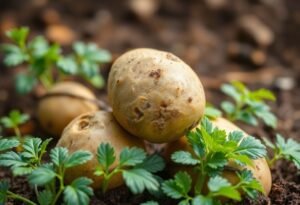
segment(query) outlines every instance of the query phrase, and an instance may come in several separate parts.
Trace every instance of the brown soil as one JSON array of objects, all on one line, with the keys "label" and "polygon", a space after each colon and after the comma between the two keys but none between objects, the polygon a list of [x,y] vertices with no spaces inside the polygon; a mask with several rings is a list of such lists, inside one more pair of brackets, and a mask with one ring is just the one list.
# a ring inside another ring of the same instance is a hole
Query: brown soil
[{"label": "brown soil", "polygon": [[[276,131],[262,126],[254,128],[240,124],[248,133],[260,137],[265,136],[273,140],[276,132],[300,141],[300,69],[300,28],[300,1],[288,0],[183,0],[164,0],[150,1],[150,5],[145,8],[138,7],[136,3],[130,6],[129,1],[119,1],[115,0],[105,1],[90,0],[82,1],[61,0],[49,1],[29,0],[25,2],[18,0],[0,1],[0,41],[6,41],[2,32],[13,26],[26,25],[32,29],[32,35],[45,34],[48,38],[61,43],[69,50],[72,41],[77,40],[92,41],[111,51],[115,58],[130,48],[143,47],[151,47],[169,51],[175,54],[191,65],[200,77],[205,88],[208,101],[217,105],[226,97],[218,91],[220,85],[231,80],[239,80],[244,82],[252,88],[265,87],[273,90],[278,97],[277,102],[272,104],[273,110],[279,118],[279,125]],[[17,108],[33,116],[32,121],[23,127],[23,132],[33,133],[38,136],[49,137],[39,126],[35,119],[35,109],[40,89],[27,96],[19,96],[14,92],[13,77],[16,72],[22,71],[23,67],[16,69],[6,69],[0,60],[0,117],[13,108]],[[295,205],[300,204],[300,177],[299,172],[291,163],[279,162],[273,170],[273,186],[269,197],[260,197],[255,201],[246,199],[239,204],[247,205],[254,204]],[[97,194],[92,200],[92,204],[103,205],[133,205],[151,199],[150,195],[133,196],[125,186],[111,191],[105,195]],[[0,177],[9,179],[13,190],[25,196],[33,196],[24,179],[20,178],[12,178],[8,171],[1,169]],[[107,101],[105,90],[94,90],[100,99]],[[105,65],[102,70],[103,75],[107,77],[110,65]],[[160,204],[176,204],[176,202],[163,199]],[[20,204],[15,201],[8,204]]]}]

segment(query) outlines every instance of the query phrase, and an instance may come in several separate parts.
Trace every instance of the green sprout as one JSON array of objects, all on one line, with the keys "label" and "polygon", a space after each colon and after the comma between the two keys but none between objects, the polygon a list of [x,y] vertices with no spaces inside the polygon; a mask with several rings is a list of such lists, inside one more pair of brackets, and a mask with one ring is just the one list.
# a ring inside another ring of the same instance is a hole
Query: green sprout
[{"label": "green sprout", "polygon": [[0,123],[6,128],[13,129],[15,134],[17,138],[21,143],[22,145],[23,139],[22,134],[19,128],[19,126],[25,123],[29,120],[29,115],[20,113],[21,112],[17,110],[13,110],[8,114],[10,115],[0,118]]},{"label": "green sprout", "polygon": [[[178,172],[173,179],[168,180],[163,183],[162,189],[166,195],[174,199],[180,199],[180,204],[184,205],[195,204],[220,204],[218,197],[221,196],[234,200],[241,201],[240,189],[250,197],[254,199],[258,192],[263,192],[262,186],[257,180],[253,178],[251,171],[247,170],[237,171],[236,173],[239,179],[238,183],[234,185],[228,182],[229,181],[221,176],[222,171],[225,170],[229,162],[235,162],[241,166],[252,165],[252,160],[266,156],[266,150],[264,145],[257,139],[251,136],[245,136],[241,131],[236,131],[226,134],[225,130],[221,130],[217,128],[213,128],[212,123],[205,117],[201,122],[201,126],[194,131],[190,131],[187,135],[188,142],[192,149],[192,152],[180,150],[173,153],[171,157],[174,162],[180,164],[187,166],[193,166],[197,174],[197,179],[193,188],[194,197],[190,195],[192,188],[192,181],[190,175],[185,172]],[[209,194],[205,194],[204,187],[208,179]]]},{"label": "green sprout", "polygon": [[97,151],[97,157],[99,164],[94,174],[98,176],[103,176],[103,180],[102,189],[103,193],[105,193],[112,177],[121,172],[127,186],[134,194],[141,193],[146,189],[151,192],[152,191],[157,191],[159,188],[159,182],[153,174],[164,169],[165,165],[163,159],[159,156],[155,154],[154,155],[146,156],[145,150],[138,148],[134,147],[130,148],[124,148],[121,152],[119,158],[119,162],[116,166],[112,167],[116,159],[114,148],[108,143],[101,143]]},{"label": "green sprout", "polygon": [[[28,68],[25,73],[21,73],[16,76],[16,88],[18,92],[22,94],[30,92],[39,81],[46,89],[50,89],[55,82],[63,80],[66,76],[71,75],[79,76],[86,80],[96,87],[99,88],[103,87],[104,83],[103,78],[99,72],[99,67],[100,65],[111,61],[111,56],[109,52],[103,49],[98,48],[95,44],[91,43],[87,44],[80,42],[73,43],[73,52],[66,56],[62,55],[61,48],[58,44],[51,44],[42,36],[38,36],[29,41],[28,39],[29,29],[25,27],[15,28],[5,33],[7,36],[13,43],[9,44],[3,44],[1,47],[5,55],[4,64],[10,67],[13,67],[24,64],[28,64]],[[55,74],[59,76],[55,78]]]},{"label": "green sprout", "polygon": [[300,168],[300,144],[296,141],[292,139],[289,139],[285,140],[284,137],[279,134],[277,134],[275,143],[273,143],[264,137],[263,139],[267,147],[271,148],[271,149],[273,153],[273,157],[272,158],[267,160],[269,164],[270,167],[273,167],[275,162],[281,159],[285,159],[294,163],[299,170]]},{"label": "green sprout", "polygon": [[258,125],[257,118],[262,119],[265,124],[274,128],[276,128],[277,120],[274,114],[270,112],[270,107],[264,102],[267,100],[275,101],[275,97],[272,92],[266,89],[261,89],[253,91],[250,91],[245,85],[240,82],[233,82],[230,84],[226,84],[222,85],[221,90],[227,95],[233,98],[234,103],[227,101],[222,102],[221,106],[225,113],[227,118],[232,121],[236,121],[238,120],[242,121],[251,125]]},{"label": "green sprout", "polygon": [[[92,158],[92,153],[85,151],[77,151],[69,155],[67,148],[57,147],[50,151],[50,163],[43,163],[42,159],[46,151],[47,146],[51,139],[48,139],[43,142],[40,138],[26,138],[23,146],[23,151],[19,153],[12,151],[10,151],[0,154],[0,166],[9,167],[14,175],[15,176],[26,176],[30,184],[35,187],[35,190],[38,204],[43,205],[56,205],[58,200],[63,194],[63,203],[69,205],[88,205],[90,197],[94,194],[90,185],[93,181],[85,177],[80,177],[74,180],[71,184],[65,185],[64,182],[65,173],[66,169],[80,165],[85,163]],[[4,204],[7,199],[12,199],[22,201],[27,204],[33,205],[37,205],[37,203],[23,197],[10,191],[8,183],[4,180],[0,180],[0,204]],[[58,184],[59,188],[56,188],[56,184]]]}]

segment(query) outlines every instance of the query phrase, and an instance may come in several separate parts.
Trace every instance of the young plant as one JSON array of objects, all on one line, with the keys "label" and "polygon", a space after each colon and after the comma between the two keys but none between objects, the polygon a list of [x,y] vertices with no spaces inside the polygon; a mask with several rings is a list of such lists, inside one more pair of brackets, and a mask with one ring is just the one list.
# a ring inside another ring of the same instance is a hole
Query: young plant
[{"label": "young plant", "polygon": [[[50,163],[42,163],[42,158],[46,151],[46,148],[51,139],[49,139],[43,142],[38,138],[27,138],[23,145],[23,150],[20,154],[12,151],[7,152],[0,155],[0,166],[10,167],[15,176],[27,176],[29,182],[35,189],[36,196],[39,204],[42,205],[53,205],[57,204],[59,198],[63,195],[63,203],[69,205],[85,205],[89,204],[89,199],[93,192],[89,186],[93,181],[85,177],[81,177],[74,180],[71,184],[67,185],[64,184],[65,171],[69,168],[83,164],[92,158],[91,153],[84,151],[79,151],[69,154],[67,148],[57,147],[50,151]],[[36,203],[30,200],[9,191],[9,188],[7,182],[1,180],[0,187],[0,202],[4,203],[9,198],[22,201],[31,205],[36,205]],[[58,188],[56,188],[56,184],[59,184]]]},{"label": "young plant", "polygon": [[153,174],[164,169],[165,164],[162,158],[156,154],[154,155],[146,156],[145,150],[138,148],[134,147],[130,148],[124,148],[121,152],[119,156],[119,163],[115,166],[111,166],[115,163],[116,159],[114,148],[108,143],[101,143],[97,151],[97,157],[99,164],[94,174],[98,176],[103,176],[102,190],[104,194],[107,189],[110,182],[111,178],[117,174],[121,173],[124,179],[127,186],[134,194],[141,193],[146,189],[151,192],[152,191],[157,191],[159,188],[159,183],[157,179]]},{"label": "young plant", "polygon": [[290,161],[294,163],[299,170],[300,168],[300,144],[296,141],[292,139],[289,139],[285,140],[284,137],[279,134],[277,134],[275,143],[273,143],[264,137],[263,139],[266,145],[267,146],[272,149],[273,154],[273,158],[269,159],[268,158],[269,167],[273,167],[275,162],[281,159],[285,159]]},{"label": "young plant", "polygon": [[[5,55],[4,64],[11,67],[23,64],[27,64],[28,68],[25,73],[20,73],[16,78],[16,88],[19,93],[26,93],[30,92],[39,80],[45,88],[49,89],[55,82],[63,79],[67,75],[76,75],[82,77],[89,82],[98,88],[104,85],[103,79],[99,72],[99,66],[103,63],[109,62],[111,60],[111,56],[109,52],[99,48],[94,44],[86,44],[79,42],[74,43],[73,48],[73,52],[67,56],[62,55],[60,46],[57,44],[51,44],[42,36],[38,36],[28,42],[29,29],[25,27],[15,28],[5,33],[7,37],[14,43],[10,44],[3,44],[2,49]],[[54,76],[55,73],[59,75],[56,80]]]},{"label": "young plant", "polygon": [[[13,110],[8,114],[10,115],[0,118],[0,123],[6,128],[13,129],[16,136],[20,143],[22,144],[24,140],[22,136],[22,134],[19,128],[19,126],[23,124],[28,121],[29,117],[29,115],[20,113],[18,110]],[[19,150],[20,152],[20,148],[16,148]]]},{"label": "young plant", "polygon": [[[230,184],[226,179],[220,176],[229,164],[233,162],[238,164],[241,166],[252,166],[252,160],[266,156],[266,150],[264,145],[258,140],[251,136],[244,136],[243,132],[237,131],[232,132],[227,135],[225,130],[221,130],[217,128],[213,128],[212,123],[205,117],[201,122],[201,126],[194,131],[189,132],[186,136],[192,151],[177,151],[170,156],[174,162],[187,166],[193,166],[195,171],[197,174],[195,185],[193,189],[194,197],[192,197],[188,194],[192,188],[191,177],[186,172],[180,172],[176,174],[174,179],[169,180],[163,183],[163,191],[170,197],[176,199],[183,199],[180,203],[181,205],[193,203],[201,204],[205,202],[209,204],[218,204],[218,196],[223,196],[235,200],[241,200],[240,194],[237,190],[243,190],[248,196],[253,197],[258,192],[263,192],[263,189],[261,185],[257,180],[253,178],[251,172],[246,170],[236,172],[240,182],[235,185]],[[204,189],[207,179],[208,181],[209,194],[205,195]],[[195,200],[203,202],[196,203]]]},{"label": "young plant", "polygon": [[262,119],[265,124],[274,128],[276,127],[277,121],[275,115],[270,112],[270,107],[264,102],[267,100],[275,101],[275,97],[272,92],[266,89],[261,89],[253,91],[250,91],[245,85],[240,82],[233,82],[230,84],[226,84],[222,85],[221,90],[227,95],[233,98],[234,103],[227,101],[222,102],[221,106],[225,113],[227,118],[232,121],[236,121],[238,120],[242,121],[251,125],[258,125],[257,118]]}]

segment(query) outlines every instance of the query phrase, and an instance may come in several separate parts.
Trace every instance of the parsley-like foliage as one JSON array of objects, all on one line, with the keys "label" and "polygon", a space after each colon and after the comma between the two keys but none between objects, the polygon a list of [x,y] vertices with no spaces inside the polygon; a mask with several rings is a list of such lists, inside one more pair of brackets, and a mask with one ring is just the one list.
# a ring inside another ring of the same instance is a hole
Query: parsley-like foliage
[{"label": "parsley-like foliage", "polygon": [[157,191],[159,188],[159,182],[153,174],[164,169],[165,165],[163,160],[160,156],[155,154],[154,155],[146,156],[145,150],[138,148],[134,147],[130,148],[124,148],[121,152],[119,156],[119,163],[116,165],[112,165],[116,162],[116,158],[114,148],[108,143],[101,143],[97,151],[97,157],[99,164],[94,174],[98,176],[103,176],[102,190],[104,193],[107,189],[110,182],[111,178],[115,176],[116,174],[121,173],[123,177],[126,184],[131,191],[136,194],[141,193],[146,189],[151,192],[152,191]]},{"label": "parsley-like foliage", "polygon": [[[81,77],[91,83],[96,87],[101,87],[104,85],[104,81],[99,72],[99,66],[104,63],[111,61],[111,56],[109,52],[99,48],[93,43],[86,44],[81,42],[74,43],[72,53],[66,56],[62,55],[61,48],[58,44],[51,44],[42,36],[38,36],[29,41],[28,39],[29,29],[25,27],[15,28],[6,32],[7,37],[13,42],[10,44],[2,44],[1,48],[4,52],[5,56],[4,61],[5,65],[12,67],[23,64],[27,64],[28,68],[25,73],[18,74],[16,78],[16,88],[18,92],[22,94],[30,92],[39,80],[45,88],[49,88],[58,80],[62,80],[67,75],[76,75]],[[57,79],[54,75],[55,72],[59,75]]]},{"label": "parsley-like foliage", "polygon": [[[185,166],[189,165],[195,168],[197,174],[195,186],[192,188],[192,180],[189,174],[185,172],[178,172],[173,179],[165,181],[162,188],[165,194],[172,198],[181,200],[180,204],[207,204],[211,205],[219,202],[217,197],[221,196],[240,201],[241,197],[239,190],[243,190],[248,196],[254,198],[257,192],[263,192],[262,186],[257,180],[253,178],[251,171],[245,170],[241,171],[237,171],[237,175],[240,181],[234,185],[230,184],[225,178],[221,177],[221,173],[230,165],[229,162],[235,162],[241,166],[252,165],[252,160],[266,156],[266,147],[258,140],[251,136],[245,136],[241,131],[235,131],[228,134],[223,130],[213,127],[212,123],[206,118],[201,121],[201,126],[194,131],[190,131],[187,135],[187,139],[191,147],[192,152],[179,150],[173,153],[171,157],[174,162],[185,165]],[[203,189],[203,188],[208,178],[208,183],[209,193],[205,195]],[[190,196],[189,194],[192,189],[196,196]]]},{"label": "parsley-like foliage", "polygon": [[273,113],[271,113],[270,108],[265,102],[265,100],[275,101],[275,97],[272,92],[266,89],[261,89],[253,91],[250,91],[245,85],[240,82],[235,81],[230,84],[226,84],[222,85],[221,90],[227,95],[233,98],[234,103],[227,101],[222,102],[221,105],[222,108],[226,114],[226,117],[232,121],[239,120],[252,125],[257,125],[258,123],[257,118],[259,118],[267,125],[275,128],[277,123],[277,119]]},{"label": "parsley-like foliage", "polygon": [[279,134],[277,134],[275,143],[270,142],[269,140],[265,138],[263,139],[267,147],[268,146],[273,152],[273,158],[269,159],[268,161],[270,166],[272,167],[277,160],[284,159],[288,160],[294,163],[299,170],[300,168],[300,143],[294,140],[289,138],[290,139],[285,140],[284,137]]}]

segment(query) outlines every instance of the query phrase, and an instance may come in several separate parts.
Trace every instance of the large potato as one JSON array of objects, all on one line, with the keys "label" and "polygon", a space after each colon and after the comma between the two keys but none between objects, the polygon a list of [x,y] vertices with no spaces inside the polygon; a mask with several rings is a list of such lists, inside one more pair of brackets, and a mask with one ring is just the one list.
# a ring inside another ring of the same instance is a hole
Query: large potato
[{"label": "large potato", "polygon": [[[57,146],[66,147],[72,153],[78,150],[83,150],[90,151],[94,157],[85,164],[66,170],[66,181],[70,182],[76,178],[81,176],[85,176],[93,180],[93,188],[99,188],[104,178],[93,175],[98,163],[96,156],[98,146],[102,143],[109,143],[115,150],[116,156],[118,156],[123,148],[128,147],[137,147],[144,148],[144,144],[143,141],[130,135],[117,123],[112,114],[113,113],[102,111],[98,111],[96,112],[92,112],[81,115],[76,118],[65,128]],[[123,184],[123,180],[121,175],[115,175],[110,181],[108,188],[109,189],[117,187]],[[114,167],[118,164],[118,158],[115,163],[111,166]]]},{"label": "large potato", "polygon": [[[271,189],[272,183],[271,173],[268,165],[264,157],[259,159],[253,160],[253,166],[247,166],[247,169],[251,170],[254,176],[262,185],[265,191],[265,194],[268,195]],[[171,155],[176,151],[181,150],[187,150],[192,151],[187,141],[186,137],[183,137],[178,140],[167,144],[165,150],[164,154],[167,160],[171,160],[170,159]],[[218,118],[212,122],[214,126],[224,130],[228,133],[236,130],[244,132],[245,136],[247,134],[234,124],[223,118]],[[223,172],[223,176],[227,178],[230,182],[234,184],[238,182],[238,178],[233,171],[227,170]],[[179,170],[183,170],[187,171],[192,174],[192,168],[187,168],[177,164],[173,164],[173,163],[169,161],[169,162],[173,168],[172,173],[176,172]],[[239,169],[240,167],[233,163],[230,163],[229,166]]]},{"label": "large potato", "polygon": [[[63,130],[68,124],[73,119],[81,114],[91,111],[98,110],[97,105],[91,101],[96,99],[95,95],[87,88],[82,85],[78,83],[66,81],[57,84],[52,88],[48,92],[45,97],[40,100],[38,107],[37,113],[39,121],[41,125],[46,131],[55,136],[60,136]],[[69,96],[68,95],[78,96],[78,98]],[[90,101],[82,99],[81,98],[89,99]],[[56,94],[62,94],[60,95],[54,95]]]},{"label": "large potato", "polygon": [[194,127],[203,115],[205,104],[205,97],[202,85],[198,77],[190,67],[177,57],[170,53],[151,49],[142,48],[130,51],[119,57],[114,63],[109,74],[108,85],[108,96],[113,109],[113,114],[121,125],[132,134],[146,140],[156,143],[162,143],[175,140],[182,136],[186,131]]}]

